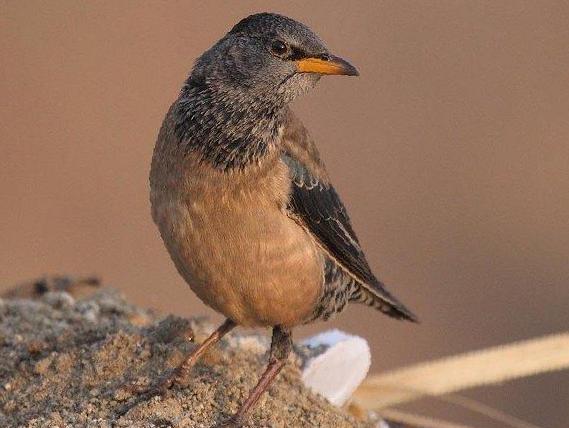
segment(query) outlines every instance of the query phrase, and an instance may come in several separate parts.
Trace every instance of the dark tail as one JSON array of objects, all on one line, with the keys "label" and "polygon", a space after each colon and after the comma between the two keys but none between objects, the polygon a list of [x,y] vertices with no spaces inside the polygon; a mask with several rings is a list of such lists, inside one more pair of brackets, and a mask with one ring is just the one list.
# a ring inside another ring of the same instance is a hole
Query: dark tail
[{"label": "dark tail", "polygon": [[416,315],[389,292],[387,290],[384,284],[378,280],[371,284],[361,284],[361,293],[356,293],[360,296],[355,295],[354,301],[355,300],[373,307],[379,310],[389,316],[399,320],[405,320],[418,323],[419,321]]}]

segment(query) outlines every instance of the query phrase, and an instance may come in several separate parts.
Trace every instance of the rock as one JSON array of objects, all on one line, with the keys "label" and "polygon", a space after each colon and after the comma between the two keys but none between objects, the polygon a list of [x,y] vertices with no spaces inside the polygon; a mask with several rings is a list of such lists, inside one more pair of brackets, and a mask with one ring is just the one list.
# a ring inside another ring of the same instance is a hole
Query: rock
[{"label": "rock", "polygon": [[42,297],[45,293],[63,291],[74,297],[83,296],[87,295],[95,288],[100,286],[101,282],[99,278],[95,276],[81,277],[72,277],[65,275],[48,275],[29,281],[23,282],[9,288],[0,295],[1,298],[25,298],[32,299]]},{"label": "rock", "polygon": [[[194,368],[186,386],[174,386],[164,398],[154,398],[141,401],[133,389],[134,385],[144,386],[153,382],[170,367],[178,363],[195,345],[183,337],[189,328],[193,336],[201,340],[213,327],[201,318],[186,320],[175,316],[159,317],[154,313],[129,304],[114,291],[102,288],[88,298],[73,298],[63,295],[63,290],[50,290],[33,298],[0,298],[0,427],[50,427],[212,427],[234,412],[256,382],[266,363],[269,342],[266,336],[231,333]],[[289,363],[248,421],[248,427],[371,427],[373,422],[358,420],[311,391],[301,383],[300,358],[292,358]],[[335,334],[336,342],[328,335],[318,342],[328,347],[324,354],[315,355],[312,361],[304,359],[305,373],[310,366],[315,374],[329,366],[337,350],[350,344],[361,351],[361,343]],[[344,382],[341,394],[331,400],[340,403],[350,388]],[[313,349],[304,349],[308,355]]]}]

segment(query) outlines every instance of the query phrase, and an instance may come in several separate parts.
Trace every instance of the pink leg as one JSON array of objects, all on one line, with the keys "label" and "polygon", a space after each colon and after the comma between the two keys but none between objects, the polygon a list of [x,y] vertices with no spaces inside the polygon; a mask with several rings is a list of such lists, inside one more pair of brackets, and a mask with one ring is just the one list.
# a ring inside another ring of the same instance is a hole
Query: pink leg
[{"label": "pink leg", "polygon": [[226,424],[230,426],[238,426],[243,423],[250,412],[255,406],[264,392],[268,389],[286,363],[289,354],[292,348],[291,334],[289,330],[285,330],[278,326],[273,328],[271,348],[268,366],[255,387],[253,389],[239,410]]},{"label": "pink leg", "polygon": [[222,339],[227,333],[233,329],[236,325],[231,319],[225,319],[227,320],[202,343],[187,356],[181,364],[165,377],[153,388],[149,391],[149,395],[160,395],[165,393],[174,383],[179,382],[189,375],[189,373],[193,367],[207,350]]}]

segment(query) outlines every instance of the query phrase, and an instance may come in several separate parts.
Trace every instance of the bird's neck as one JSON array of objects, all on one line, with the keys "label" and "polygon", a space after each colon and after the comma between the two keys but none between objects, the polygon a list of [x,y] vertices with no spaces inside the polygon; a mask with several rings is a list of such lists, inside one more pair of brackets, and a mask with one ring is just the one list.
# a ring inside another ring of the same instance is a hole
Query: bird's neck
[{"label": "bird's neck", "polygon": [[285,112],[285,105],[256,95],[243,90],[222,89],[211,84],[195,84],[189,79],[182,91],[177,103],[175,131],[184,151],[197,153],[202,161],[206,162],[219,169],[225,170],[245,167],[250,164],[261,160],[276,142]]}]

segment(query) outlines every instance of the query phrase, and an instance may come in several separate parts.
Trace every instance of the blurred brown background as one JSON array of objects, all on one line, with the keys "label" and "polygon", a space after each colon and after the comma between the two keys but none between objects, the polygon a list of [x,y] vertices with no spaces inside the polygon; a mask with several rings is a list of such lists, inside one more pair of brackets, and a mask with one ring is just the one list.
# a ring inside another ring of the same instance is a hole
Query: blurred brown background
[{"label": "blurred brown background", "polygon": [[[422,325],[398,323],[362,307],[353,307],[333,322],[300,330],[296,337],[333,326],[367,337],[373,347],[374,371],[567,329],[569,314],[569,2],[462,1],[316,2],[87,2],[65,1],[39,2],[3,0],[0,5],[0,288],[45,273],[99,274],[138,303],[182,315],[208,313],[176,273],[150,219],[147,176],[153,144],[162,119],[197,56],[247,14],[266,10],[280,12],[307,23],[339,54],[351,60],[362,72],[359,79],[325,78],[314,92],[298,101],[294,107],[316,139],[376,271],[421,318]],[[563,372],[467,392],[468,396],[543,427],[566,427],[569,414],[569,374]],[[478,427],[503,426],[478,415],[430,400],[410,407]]]}]

